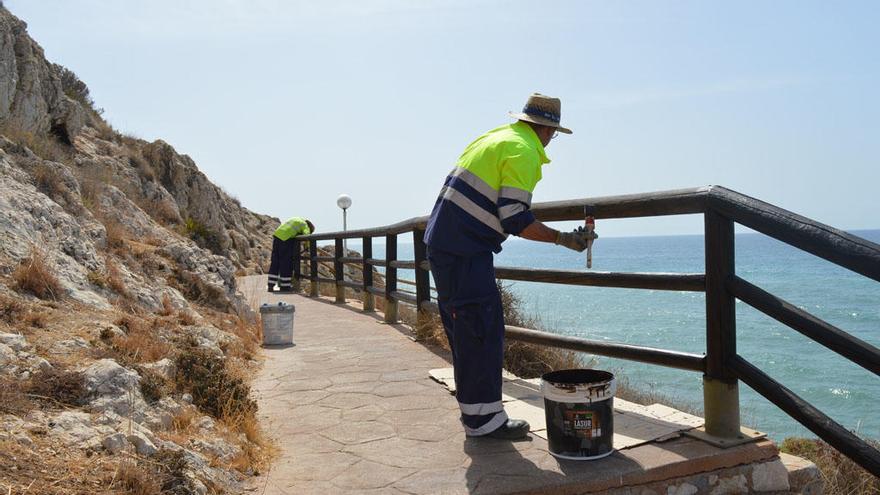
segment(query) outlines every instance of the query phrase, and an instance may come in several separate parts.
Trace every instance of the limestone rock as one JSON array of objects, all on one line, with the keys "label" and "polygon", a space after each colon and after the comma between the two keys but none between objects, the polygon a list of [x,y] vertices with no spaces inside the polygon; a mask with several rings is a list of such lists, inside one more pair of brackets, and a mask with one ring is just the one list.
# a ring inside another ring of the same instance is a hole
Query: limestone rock
[{"label": "limestone rock", "polygon": [[738,474],[734,476],[719,478],[716,486],[711,489],[710,495],[729,495],[748,494],[748,482],[746,478],[743,474]]},{"label": "limestone rock", "polygon": [[129,444],[125,434],[118,432],[107,436],[102,441],[102,445],[104,449],[113,454],[123,451]]},{"label": "limestone rock", "polygon": [[4,343],[0,343],[0,369],[3,369],[16,361],[17,357],[15,353],[11,347]]},{"label": "limestone rock", "polygon": [[137,453],[141,455],[149,456],[155,454],[158,450],[153,442],[148,437],[139,431],[135,431],[126,437],[129,442],[134,445]]},{"label": "limestone rock", "polygon": [[26,339],[23,335],[6,333],[0,333],[0,343],[4,344],[14,351],[24,351],[30,347]]},{"label": "limestone rock", "polygon": [[83,448],[91,448],[100,445],[101,438],[100,433],[91,422],[91,416],[83,411],[62,411],[51,418],[48,424],[49,429],[48,434],[57,439],[65,445]]},{"label": "limestone rock", "polygon": [[49,353],[54,354],[68,354],[76,351],[90,348],[91,346],[86,340],[81,337],[74,337],[74,338],[55,342],[49,350]]},{"label": "limestone rock", "polygon": [[790,487],[788,471],[781,460],[777,459],[773,461],[759,464],[754,467],[752,473],[752,487],[754,491],[759,492],[788,491]]},{"label": "limestone rock", "polygon": [[103,411],[110,410],[124,417],[131,417],[134,421],[139,422],[143,420],[147,405],[141,393],[139,385],[140,377],[136,372],[123,367],[111,359],[101,359],[83,370],[85,386],[87,391],[95,397],[88,404],[94,411]]},{"label": "limestone rock", "polygon": [[175,365],[173,361],[167,357],[158,361],[141,365],[145,369],[152,371],[169,380],[173,379],[175,375]]}]

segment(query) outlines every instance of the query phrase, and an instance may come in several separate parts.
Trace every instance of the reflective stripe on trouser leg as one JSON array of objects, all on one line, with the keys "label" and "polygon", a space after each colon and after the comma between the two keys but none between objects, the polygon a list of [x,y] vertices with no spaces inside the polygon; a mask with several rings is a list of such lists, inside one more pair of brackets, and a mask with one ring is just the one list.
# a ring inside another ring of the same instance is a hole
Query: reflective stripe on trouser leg
[{"label": "reflective stripe on trouser leg", "polygon": [[474,256],[462,257],[429,249],[429,258],[438,292],[438,301],[445,330],[452,349],[456,386],[456,395],[461,412],[461,420],[468,436],[478,436],[490,433],[505,423],[507,419],[501,400],[501,394],[504,326],[500,297],[497,290],[491,253],[480,253]]}]

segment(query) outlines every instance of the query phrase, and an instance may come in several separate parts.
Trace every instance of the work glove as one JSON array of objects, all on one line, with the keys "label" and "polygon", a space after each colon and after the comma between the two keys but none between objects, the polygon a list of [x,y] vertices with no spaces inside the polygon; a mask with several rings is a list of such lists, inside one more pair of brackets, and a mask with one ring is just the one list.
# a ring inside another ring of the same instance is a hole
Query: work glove
[{"label": "work glove", "polygon": [[583,237],[588,241],[590,240],[594,240],[598,238],[598,234],[594,231],[589,234],[583,226],[579,226],[572,232],[577,233]]},{"label": "work glove", "polygon": [[555,244],[564,246],[565,247],[582,253],[587,247],[587,240],[582,232],[575,231],[573,232],[559,232],[555,241]]}]

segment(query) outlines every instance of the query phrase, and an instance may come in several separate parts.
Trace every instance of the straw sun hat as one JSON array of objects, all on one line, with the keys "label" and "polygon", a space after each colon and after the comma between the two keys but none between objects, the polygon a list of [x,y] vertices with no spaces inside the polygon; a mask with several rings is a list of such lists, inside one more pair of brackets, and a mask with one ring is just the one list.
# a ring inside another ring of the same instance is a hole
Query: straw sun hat
[{"label": "straw sun hat", "polygon": [[571,130],[560,126],[561,114],[561,103],[560,99],[551,97],[537,93],[533,93],[528,99],[521,113],[507,112],[511,117],[541,125],[556,128],[560,132],[568,134],[572,134]]}]

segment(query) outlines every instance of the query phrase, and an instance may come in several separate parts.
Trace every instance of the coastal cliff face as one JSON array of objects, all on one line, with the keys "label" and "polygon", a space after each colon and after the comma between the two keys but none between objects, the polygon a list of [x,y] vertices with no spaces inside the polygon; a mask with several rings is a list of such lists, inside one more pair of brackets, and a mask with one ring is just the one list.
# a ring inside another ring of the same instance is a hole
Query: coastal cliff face
[{"label": "coastal cliff face", "polygon": [[25,24],[0,4],[0,484],[17,493],[29,487],[32,493],[178,493],[237,492],[243,480],[263,467],[270,449],[260,433],[246,380],[257,366],[258,322],[236,287],[236,275],[262,272],[270,256],[271,234],[279,219],[251,212],[202,174],[192,159],[161,140],[149,142],[115,132],[99,115],[84,83],[70,70],[46,60],[40,46],[28,36]]}]

